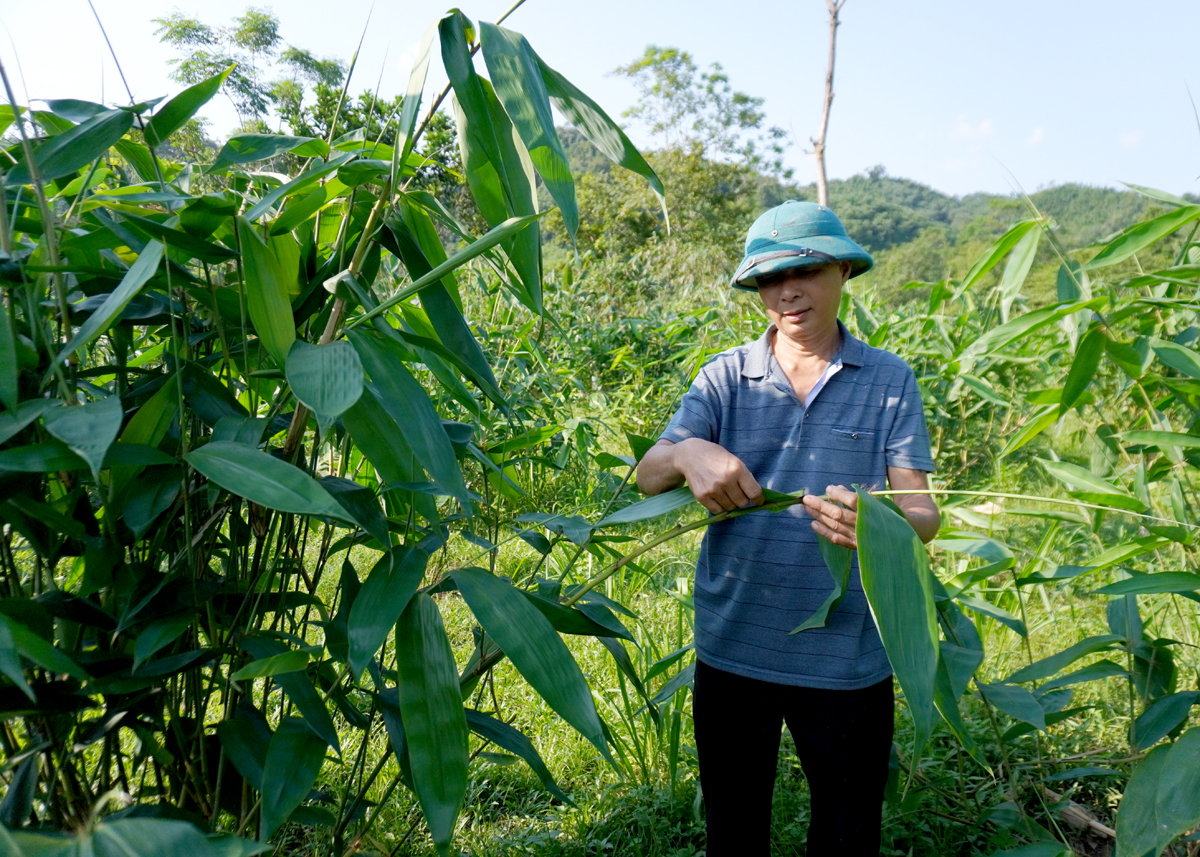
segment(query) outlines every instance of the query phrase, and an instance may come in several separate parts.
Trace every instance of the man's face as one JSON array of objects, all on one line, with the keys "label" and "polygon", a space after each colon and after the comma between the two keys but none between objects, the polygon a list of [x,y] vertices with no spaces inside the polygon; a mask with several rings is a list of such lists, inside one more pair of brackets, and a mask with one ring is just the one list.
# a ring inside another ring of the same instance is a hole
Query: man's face
[{"label": "man's face", "polygon": [[758,293],[769,316],[783,335],[802,341],[825,336],[835,329],[843,285],[849,277],[850,265],[843,262],[788,270],[783,278],[758,287]]}]

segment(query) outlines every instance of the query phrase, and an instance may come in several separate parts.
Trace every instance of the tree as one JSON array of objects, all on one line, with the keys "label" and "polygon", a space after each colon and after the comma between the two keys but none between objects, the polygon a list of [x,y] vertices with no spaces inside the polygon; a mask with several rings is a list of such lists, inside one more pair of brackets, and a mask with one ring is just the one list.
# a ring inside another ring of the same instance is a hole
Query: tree
[{"label": "tree", "polygon": [[[167,16],[153,19],[161,42],[171,45],[184,55],[170,62],[175,68],[170,77],[182,83],[196,84],[234,66],[222,89],[233,105],[244,128],[266,129],[265,121],[273,105],[294,115],[299,113],[304,99],[304,85],[336,87],[343,82],[346,65],[339,59],[319,59],[309,51],[288,45],[281,50],[280,20],[268,10],[248,6],[243,15],[233,19],[229,27],[215,27],[177,11]],[[283,77],[272,80],[272,73],[285,72]]]},{"label": "tree", "polygon": [[666,148],[679,147],[685,149],[697,147],[700,154],[711,158],[736,161],[760,171],[785,178],[790,177],[791,171],[783,166],[782,158],[787,134],[783,129],[773,126],[764,129],[765,114],[761,109],[764,100],[733,89],[721,65],[713,62],[707,71],[700,71],[691,54],[676,48],[649,45],[640,58],[614,71],[631,79],[640,94],[638,103],[624,112],[622,116],[642,121],[652,135],[662,140]]},{"label": "tree", "polygon": [[817,167],[817,180],[818,202],[823,205],[828,205],[828,185],[825,166],[825,146],[831,107],[834,94],[833,87],[836,47],[836,31],[840,24],[839,13],[846,0],[825,0],[829,15],[829,50],[822,112],[818,136],[810,139],[814,147],[810,153],[814,155]]}]

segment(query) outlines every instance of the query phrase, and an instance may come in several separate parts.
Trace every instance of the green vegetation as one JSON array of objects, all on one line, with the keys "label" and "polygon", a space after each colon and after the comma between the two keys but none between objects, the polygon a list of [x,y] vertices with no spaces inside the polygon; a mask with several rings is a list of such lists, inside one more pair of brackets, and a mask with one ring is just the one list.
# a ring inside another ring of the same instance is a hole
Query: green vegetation
[{"label": "green vegetation", "polygon": [[[198,70],[174,99],[115,108],[75,101],[1,108],[0,261],[0,741],[4,748],[0,841],[14,854],[390,854],[697,855],[704,847],[690,720],[691,569],[705,519],[685,491],[642,500],[631,485],[632,468],[706,357],[751,338],[766,324],[753,299],[724,287],[747,225],[762,208],[789,196],[812,197],[771,165],[757,102],[677,50],[654,48],[623,70],[643,82],[642,113],[672,131],[643,159],[603,111],[554,72],[517,33],[450,13],[430,30],[451,77],[450,111],[419,122],[427,56],[418,59],[406,98],[350,100],[341,65],[327,60],[310,99],[265,85],[267,60],[288,61],[270,16],[245,16],[226,32],[175,16],[159,23]],[[1200,822],[1196,544],[1200,393],[1196,201],[1146,189],[1138,193],[1063,185],[1026,196],[954,198],[877,170],[831,185],[831,203],[881,263],[846,294],[842,315],[854,333],[909,360],[923,385],[945,519],[926,561],[882,498],[862,497],[859,561],[902,690],[884,853],[903,855],[1191,854]],[[260,70],[241,97],[273,100],[291,135],[252,126],[217,148],[201,145],[196,112],[233,80],[232,61]],[[802,853],[808,806],[798,762],[785,739],[774,814],[777,853]],[[554,128],[551,103],[574,129]]]}]

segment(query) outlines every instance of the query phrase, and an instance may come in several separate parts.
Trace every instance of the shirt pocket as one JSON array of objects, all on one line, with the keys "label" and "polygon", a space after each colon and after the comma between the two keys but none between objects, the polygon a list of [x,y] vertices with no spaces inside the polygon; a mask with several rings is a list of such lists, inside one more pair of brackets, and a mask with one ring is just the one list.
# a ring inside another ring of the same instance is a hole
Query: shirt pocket
[{"label": "shirt pocket", "polygon": [[875,450],[878,433],[872,429],[866,429],[849,426],[835,426],[830,428],[830,444],[832,448],[851,451],[858,451],[863,452]]}]

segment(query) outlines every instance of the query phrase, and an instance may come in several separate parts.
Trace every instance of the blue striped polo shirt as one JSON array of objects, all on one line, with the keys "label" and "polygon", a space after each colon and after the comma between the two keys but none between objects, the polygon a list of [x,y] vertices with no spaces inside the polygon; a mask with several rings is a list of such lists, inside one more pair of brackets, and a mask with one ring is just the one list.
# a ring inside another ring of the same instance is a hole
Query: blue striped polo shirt
[{"label": "blue striped polo shirt", "polygon": [[[934,471],[921,398],[913,371],[901,358],[855,339],[838,321],[843,343],[832,363],[842,363],[805,407],[776,361],[770,346],[774,324],[757,341],[720,353],[702,368],[661,437],[676,443],[693,437],[713,442],[738,456],[761,485],[782,492],[824,493],[827,485],[885,487],[888,466]],[[865,599],[855,554],[847,593],[824,627],[788,635],[820,606],[834,586],[807,514],[799,504],[777,513],[761,512],[714,524],[707,529],[698,558],[694,593],[696,652],[705,663],[732,673],[781,684],[830,689],[861,689],[883,680],[892,672]]]}]

